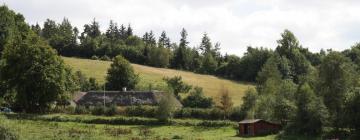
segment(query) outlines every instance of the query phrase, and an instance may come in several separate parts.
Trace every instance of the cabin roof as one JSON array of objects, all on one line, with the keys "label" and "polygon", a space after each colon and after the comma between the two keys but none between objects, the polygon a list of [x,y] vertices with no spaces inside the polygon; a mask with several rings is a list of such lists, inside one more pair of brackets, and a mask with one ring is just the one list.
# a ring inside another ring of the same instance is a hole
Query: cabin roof
[{"label": "cabin roof", "polygon": [[261,119],[246,119],[241,121],[240,120],[239,124],[250,124],[260,122],[264,122],[270,124],[276,125],[280,125],[280,124],[273,122],[268,121]]},{"label": "cabin roof", "polygon": [[247,119],[240,121],[239,124],[242,124],[255,123],[263,120],[261,119]]},{"label": "cabin roof", "polygon": [[[114,104],[122,106],[137,105],[157,105],[165,93],[160,91],[152,90],[154,91],[105,91],[105,100],[106,104]],[[100,104],[103,104],[104,100],[104,91],[90,91],[88,92],[80,92],[75,95],[73,99],[74,102],[78,105],[92,106]],[[177,101],[176,105],[181,106],[181,102]]]}]

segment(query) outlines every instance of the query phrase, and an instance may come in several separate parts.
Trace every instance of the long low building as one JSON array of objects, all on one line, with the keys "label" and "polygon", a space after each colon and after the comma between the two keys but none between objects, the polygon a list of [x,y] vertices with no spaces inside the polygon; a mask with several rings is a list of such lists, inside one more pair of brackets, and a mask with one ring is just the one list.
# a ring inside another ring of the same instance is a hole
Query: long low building
[{"label": "long low building", "polygon": [[[134,105],[157,105],[163,96],[165,94],[169,94],[164,92],[158,91],[104,91],[90,91],[88,92],[80,92],[75,95],[73,101],[74,101],[76,105],[88,106],[103,105],[105,100],[105,105],[129,106]],[[178,100],[176,104],[177,104],[181,106],[181,104]]]}]

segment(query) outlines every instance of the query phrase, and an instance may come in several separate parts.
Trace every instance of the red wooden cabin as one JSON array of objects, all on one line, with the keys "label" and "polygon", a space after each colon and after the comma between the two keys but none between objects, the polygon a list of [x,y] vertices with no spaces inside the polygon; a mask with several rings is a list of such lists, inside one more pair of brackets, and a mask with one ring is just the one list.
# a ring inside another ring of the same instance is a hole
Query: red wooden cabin
[{"label": "red wooden cabin", "polygon": [[274,123],[269,122],[261,119],[247,119],[249,120],[244,120],[239,122],[239,135],[242,136],[252,136],[261,135],[272,134],[276,133],[281,129],[281,125]]}]

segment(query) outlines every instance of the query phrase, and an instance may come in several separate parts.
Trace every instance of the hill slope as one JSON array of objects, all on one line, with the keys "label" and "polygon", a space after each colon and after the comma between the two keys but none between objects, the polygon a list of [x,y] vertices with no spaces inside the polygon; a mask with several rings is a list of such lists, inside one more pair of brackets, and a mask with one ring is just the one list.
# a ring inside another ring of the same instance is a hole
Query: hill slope
[{"label": "hill slope", "polygon": [[[140,74],[140,81],[137,87],[139,89],[149,89],[149,86],[151,83],[152,89],[164,89],[166,86],[165,82],[161,79],[165,76],[172,77],[178,75],[182,76],[183,80],[187,83],[196,86],[203,87],[205,96],[210,96],[216,99],[218,98],[219,92],[223,86],[228,88],[230,94],[233,100],[235,105],[241,104],[242,97],[245,91],[249,88],[253,88],[254,86],[248,83],[244,83],[228,80],[209,75],[196,74],[196,73],[177,70],[162,68],[158,68],[141,65],[136,64],[132,64],[136,73]],[[106,74],[109,67],[111,63],[110,61],[104,61],[84,59],[66,57],[62,57],[67,65],[71,66],[75,70],[79,70],[89,77],[95,77],[100,83],[104,83]]]}]

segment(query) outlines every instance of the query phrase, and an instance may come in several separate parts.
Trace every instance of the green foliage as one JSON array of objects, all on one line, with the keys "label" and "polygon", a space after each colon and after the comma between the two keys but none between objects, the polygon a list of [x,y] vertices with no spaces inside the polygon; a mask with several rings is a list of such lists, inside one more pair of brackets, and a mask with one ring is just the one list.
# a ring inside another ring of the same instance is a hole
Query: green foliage
[{"label": "green foliage", "polygon": [[69,69],[64,66],[63,62],[59,56],[57,56],[56,52],[50,48],[47,44],[38,37],[35,36],[32,32],[28,32],[25,40],[15,40],[8,46],[6,46],[2,56],[1,75],[2,80],[7,83],[9,87],[15,89],[16,93],[16,105],[20,108],[28,112],[42,112],[47,110],[54,101],[66,98],[68,93],[74,90],[75,88],[74,80]]},{"label": "green foliage", "polygon": [[150,117],[156,117],[157,107],[147,106],[128,106],[130,107],[126,107],[125,112],[126,115],[129,116],[133,116]]},{"label": "green foliage", "polygon": [[108,70],[108,74],[106,78],[107,82],[106,85],[107,89],[114,90],[120,90],[124,87],[126,87],[130,89],[134,89],[135,85],[137,84],[139,80],[139,76],[134,72],[133,68],[130,64],[126,59],[119,55],[114,58],[113,62]]},{"label": "green foliage", "polygon": [[203,58],[202,64],[200,70],[201,73],[207,74],[211,74],[215,73],[215,72],[217,68],[217,63],[216,61],[211,54],[207,53],[209,54],[205,54],[205,56]]},{"label": "green foliage", "polygon": [[157,67],[167,67],[169,65],[170,57],[170,52],[167,48],[159,47],[153,47],[150,49],[149,58],[149,65]]},{"label": "green foliage", "polygon": [[111,57],[110,59],[107,55],[105,55],[101,57],[100,60],[105,61],[111,61]]},{"label": "green foliage", "polygon": [[224,119],[230,116],[230,111],[232,110],[233,104],[231,97],[229,96],[229,92],[227,88],[223,87],[220,91],[219,93],[220,95],[220,103],[219,107],[224,113]]},{"label": "green foliage", "polygon": [[282,79],[282,77],[280,71],[278,69],[277,64],[276,57],[272,57],[267,60],[267,61],[264,65],[260,72],[258,73],[257,82],[259,86],[258,88],[260,91],[266,87],[262,87],[262,86],[266,86],[266,83],[272,81],[277,82]]},{"label": "green foliage", "polygon": [[75,109],[74,113],[77,114],[88,114],[89,113],[87,108],[84,106],[76,106]]},{"label": "green foliage", "polygon": [[173,92],[176,97],[176,98],[180,99],[179,93],[185,93],[189,92],[189,91],[192,87],[192,86],[187,84],[182,81],[182,77],[180,76],[176,76],[171,78],[168,77],[164,77],[163,79],[167,84],[168,86]]},{"label": "green foliage", "polygon": [[170,40],[167,36],[165,31],[164,30],[161,34],[161,36],[159,38],[158,43],[158,47],[163,48],[171,49],[171,44]]},{"label": "green foliage", "polygon": [[104,112],[105,115],[108,116],[112,116],[117,114],[117,106],[115,105],[110,105],[112,106],[107,107]]},{"label": "green foliage", "polygon": [[7,128],[0,125],[0,139],[5,140],[17,140],[19,139],[18,136],[8,129]]},{"label": "green foliage", "polygon": [[227,62],[226,66],[229,72],[228,73],[229,77],[232,77],[238,80],[248,81],[252,81],[252,82],[256,81],[256,77],[263,66],[267,61],[273,54],[273,51],[263,48],[257,48],[249,47],[248,46],[247,51],[241,59],[237,58],[235,57],[237,56],[225,56],[225,62]]},{"label": "green foliage", "polygon": [[242,112],[244,116],[241,118],[252,119],[256,119],[254,118],[255,112],[255,108],[258,94],[256,90],[252,89],[248,89],[245,93],[245,96],[241,99],[243,99],[243,103],[241,107],[241,112]]},{"label": "green foliage", "polygon": [[188,35],[186,30],[184,29],[182,29],[181,33],[181,37],[179,45],[180,46],[176,48],[174,52],[174,56],[172,64],[173,69],[174,68],[186,70],[190,70],[190,69],[192,62],[191,54],[191,49],[189,48],[188,47],[189,42],[187,40],[187,35]]},{"label": "green foliage", "polygon": [[93,60],[99,60],[99,58],[95,55],[94,55],[90,58]]},{"label": "green foliage", "polygon": [[157,112],[157,119],[161,122],[167,122],[172,119],[177,108],[176,102],[176,98],[170,93],[166,94],[165,93],[159,102]]},{"label": "green foliage", "polygon": [[344,112],[343,116],[345,116],[341,119],[344,119],[346,126],[354,129],[355,131],[355,135],[358,137],[360,137],[360,124],[358,120],[360,116],[360,93],[357,88],[357,91],[354,92],[349,96],[348,97],[345,105]]},{"label": "green foliage", "polygon": [[192,92],[191,92],[189,96],[188,96],[184,99],[183,99],[182,103],[184,107],[199,108],[211,108],[214,103],[213,102],[212,98],[208,97],[208,98],[203,95],[203,89],[200,87],[195,87]]},{"label": "green foliage", "polygon": [[279,86],[280,87],[278,92],[274,97],[276,101],[274,104],[274,110],[273,119],[279,122],[283,125],[286,125],[287,121],[288,121],[295,117],[296,106],[295,101],[295,94],[297,89],[297,85],[295,84],[290,80],[283,80]]},{"label": "green foliage", "polygon": [[291,133],[295,133],[305,135],[316,135],[321,134],[322,131],[324,126],[325,125],[328,118],[328,113],[327,109],[323,103],[321,99],[322,98],[317,97],[309,85],[305,83],[305,84],[301,85],[296,95],[296,105],[297,107],[296,116],[293,121],[293,122],[287,130],[287,131]]},{"label": "green foliage", "polygon": [[336,52],[330,52],[324,59],[322,64],[320,64],[319,71],[318,87],[320,95],[324,98],[324,103],[329,110],[331,120],[335,127],[341,127],[341,114],[343,114],[344,107],[346,98],[351,91],[358,85],[358,77],[354,67],[350,60],[341,54]]},{"label": "green foliage", "polygon": [[91,109],[91,114],[94,115],[101,115],[105,114],[106,107],[103,107],[105,106],[98,104],[100,105],[97,105]]},{"label": "green foliage", "polygon": [[30,30],[26,23],[24,22],[24,18],[22,14],[16,13],[8,8],[7,6],[3,5],[1,5],[0,8],[0,33],[1,34],[0,39],[0,52],[2,52],[4,48],[16,39],[22,39],[26,37],[27,36],[21,36],[26,34]]},{"label": "green foliage", "polygon": [[[286,30],[281,34],[282,38],[281,39],[277,41],[278,45],[276,49],[276,53],[281,57],[285,57],[289,61],[287,63],[290,69],[289,74],[291,74],[287,76],[291,79],[296,83],[302,83],[304,79],[302,78],[304,77],[310,73],[311,65],[311,64],[304,54],[304,53],[308,53],[308,51],[303,49],[299,42],[293,33],[288,30]],[[283,76],[286,77],[287,75],[283,73]]]},{"label": "green foliage", "polygon": [[84,91],[97,90],[101,89],[99,84],[96,79],[91,77],[89,78],[88,78],[80,71],[76,71],[74,75],[75,76],[75,80],[77,84],[78,85],[79,85],[81,91]]}]

